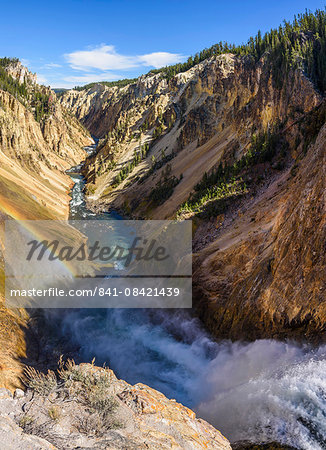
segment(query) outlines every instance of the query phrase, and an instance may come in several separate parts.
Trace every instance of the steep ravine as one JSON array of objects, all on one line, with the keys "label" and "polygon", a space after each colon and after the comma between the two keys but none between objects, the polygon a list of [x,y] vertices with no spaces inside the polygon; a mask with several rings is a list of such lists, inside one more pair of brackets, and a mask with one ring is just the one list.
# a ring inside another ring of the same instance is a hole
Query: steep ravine
[{"label": "steep ravine", "polygon": [[225,227],[214,241],[198,254],[194,263],[194,275],[195,297],[203,299],[196,303],[199,313],[207,327],[215,336],[237,338],[278,337],[291,337],[304,340],[308,338],[316,342],[325,341],[326,297],[326,260],[325,256],[326,226],[325,170],[326,164],[326,126],[324,125],[315,142],[298,162],[295,170],[290,169],[272,183],[266,191],[256,197],[249,207],[244,206],[239,214],[230,225]]},{"label": "steep ravine", "polygon": [[[29,390],[27,394],[16,389],[14,399],[11,392],[27,381],[23,374],[23,364],[28,362],[46,370],[55,365],[58,347],[51,345],[51,320],[42,330],[42,335],[37,334],[42,316],[42,311],[26,311],[22,309],[7,309],[4,299],[4,262],[2,254],[4,247],[4,221],[14,219],[40,220],[49,219],[65,219],[73,215],[73,203],[69,209],[71,187],[74,183],[65,170],[82,162],[94,141],[86,130],[69,112],[57,102],[54,94],[50,89],[36,84],[36,76],[16,60],[2,61],[9,78],[2,72],[2,81],[12,92],[0,90],[0,185],[1,251],[0,346],[0,447],[14,449],[74,448],[99,446],[99,439],[93,428],[99,424],[82,425],[81,421],[94,419],[87,408],[83,411],[81,405],[85,399],[79,399],[77,394],[70,399],[76,406],[75,410],[69,410],[62,422],[63,428],[57,422],[58,416],[53,415],[53,408],[61,412],[62,402],[60,391],[52,388],[47,393],[49,405],[44,404],[44,390],[38,399],[39,389]],[[205,421],[196,418],[192,411],[173,400],[168,400],[163,394],[144,385],[131,386],[115,377],[112,371],[84,366],[79,369],[89,371],[88,380],[93,380],[96,388],[97,375],[92,375],[95,369],[97,374],[105,373],[105,381],[111,381],[106,386],[119,404],[117,413],[122,422],[121,433],[114,431],[114,426],[104,421],[103,430],[109,429],[102,440],[101,447],[120,448],[203,448],[230,449],[229,443],[221,434]],[[74,189],[71,202],[83,207],[83,190]],[[93,213],[84,208],[85,215],[81,214],[77,218],[87,218]],[[83,412],[84,416],[76,418],[75,412]]]},{"label": "steep ravine", "polygon": [[[147,379],[144,373],[133,386],[116,377],[112,370],[81,364],[70,375],[66,390],[62,390],[62,381],[53,389],[53,377],[50,390],[44,395],[49,383],[39,383],[42,376],[33,374],[33,382],[26,394],[18,390],[13,398],[10,392],[0,388],[0,448],[9,444],[11,449],[35,449],[54,448],[62,450],[69,448],[81,448],[144,449],[195,449],[210,448],[218,450],[227,450],[231,448],[227,439],[211,425],[201,418],[197,418],[194,412],[176,401],[171,391],[168,399],[162,393],[139,381]],[[85,341],[79,342],[73,334],[74,329],[79,330],[80,320],[84,321],[85,338],[93,345],[97,341],[85,327],[96,317],[100,320],[95,327],[100,333],[104,332],[102,343],[110,341],[110,345],[115,352],[119,349],[107,334],[103,321],[106,312],[102,310],[49,310],[37,311],[32,315],[33,321],[30,325],[34,333],[33,340],[27,340],[27,346],[34,346],[34,352],[26,362],[46,373],[48,369],[55,369],[59,351],[71,356],[80,362],[88,361],[89,357],[82,350]],[[115,213],[96,215],[85,206],[83,190],[83,179],[75,166],[70,172],[74,185],[71,192],[70,219],[80,220],[119,219]],[[84,376],[80,375],[76,376],[76,372],[85,374],[85,390],[89,389],[93,396],[98,387],[98,395],[102,395],[105,387],[105,397],[102,401],[114,401],[114,422],[110,425],[111,417],[94,415],[82,396],[80,383]],[[136,380],[139,374],[138,369],[130,362],[129,368]],[[99,384],[98,379],[101,375],[106,386]],[[92,153],[94,146],[88,146],[85,150]],[[70,323],[71,314],[77,314]],[[54,410],[56,415],[55,419],[51,416]],[[71,380],[76,382],[72,389]],[[117,233],[120,224],[117,220]],[[99,356],[93,351],[95,357]],[[117,338],[119,333],[116,329]]]},{"label": "steep ravine", "polygon": [[[325,391],[326,350],[323,344],[325,291],[325,143],[324,108],[320,95],[301,71],[290,73],[285,84],[277,90],[263,59],[255,66],[251,59],[224,55],[211,59],[167,81],[156,75],[142,76],[138,82],[121,89],[97,87],[91,92],[68,92],[43,121],[36,121],[32,111],[7,92],[0,91],[1,101],[2,218],[67,218],[70,181],[64,170],[81,161],[85,154],[81,147],[91,142],[89,135],[65,109],[64,102],[78,116],[73,103],[85,108],[81,118],[93,132],[92,124],[111,134],[99,142],[99,153],[88,158],[83,172],[86,177],[87,209],[80,180],[72,191],[71,212],[86,218],[104,218],[93,211],[99,209],[115,219],[114,208],[145,218],[171,217],[205,171],[223,161],[232,163],[247,151],[254,129],[258,133],[280,116],[284,122],[278,132],[288,145],[284,159],[279,152],[271,162],[257,164],[246,176],[261,180],[246,196],[233,203],[225,213],[207,220],[194,216],[196,253],[194,259],[194,313],[136,310],[88,310],[52,311],[46,318],[46,333],[39,337],[39,361],[29,359],[43,367],[63,348],[80,362],[91,361],[95,356],[97,364],[107,363],[125,383],[110,373],[114,395],[118,396],[127,424],[126,430],[110,431],[108,435],[116,447],[137,447],[144,438],[147,446],[186,448],[228,448],[228,443],[220,434],[186,408],[190,407],[224,434],[237,446],[277,442],[300,449],[319,450],[326,446]],[[2,305],[0,379],[3,386],[14,388],[21,373],[21,359],[26,356],[26,334],[28,318],[24,311],[9,311]],[[171,164],[167,176],[181,177],[170,197],[159,206],[149,202],[151,192]],[[9,408],[6,418],[0,421],[0,430],[11,430],[14,441],[29,439],[12,421],[8,414],[25,400],[12,399],[9,393],[1,390],[3,408]],[[116,187],[111,182],[139,150],[147,150],[151,150]],[[67,431],[59,426],[61,437],[55,428],[48,442],[34,440],[34,447],[54,444],[64,449]],[[151,156],[164,163],[140,184],[138,179],[151,169]],[[48,405],[42,400],[29,403],[37,415],[40,405],[42,422]],[[93,441],[86,441],[78,433],[74,437],[76,445],[93,446]],[[156,425],[164,419],[167,426]]]},{"label": "steep ravine", "polygon": [[[204,174],[219,164],[237,161],[247,151],[253,135],[282,122],[285,128],[317,105],[321,99],[320,95],[300,70],[290,73],[281,88],[277,87],[270,65],[263,57],[257,64],[249,57],[240,58],[230,53],[211,58],[168,80],[158,74],[150,74],[140,77],[137,82],[121,88],[97,85],[85,91],[70,91],[60,98],[61,103],[75,114],[97,137],[101,138],[98,154],[88,160],[85,169],[89,199],[95,206],[123,208],[137,217],[166,218],[172,217]],[[152,201],[150,194],[166,176],[167,170],[169,179],[175,177],[180,180],[169,197],[159,205]],[[130,172],[127,168],[137,153],[149,149]],[[116,179],[125,168],[127,175],[116,185]],[[162,163],[151,172],[153,161]]]}]

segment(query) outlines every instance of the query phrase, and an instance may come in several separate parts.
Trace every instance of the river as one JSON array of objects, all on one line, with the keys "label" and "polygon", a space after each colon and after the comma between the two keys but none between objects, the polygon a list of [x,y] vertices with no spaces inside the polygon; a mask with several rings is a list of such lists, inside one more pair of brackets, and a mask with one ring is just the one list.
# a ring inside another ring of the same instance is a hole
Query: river
[{"label": "river", "polygon": [[[258,340],[251,343],[223,341],[217,343],[206,333],[199,322],[184,311],[168,313],[163,310],[144,310],[130,309],[96,310],[80,309],[59,312],[59,331],[75,349],[78,361],[91,361],[95,356],[97,365],[105,363],[120,377],[132,384],[142,382],[161,391],[170,398],[174,398],[195,410],[198,415],[216,426],[231,442],[248,441],[253,443],[276,442],[307,450],[320,450],[326,448],[326,346],[314,348],[308,345],[300,345],[293,342],[282,342],[271,340]],[[95,214],[86,208],[83,191],[84,182],[81,175],[70,173],[75,183],[72,192],[70,219],[122,219],[117,213]],[[95,147],[89,147],[87,152],[92,153]]]}]

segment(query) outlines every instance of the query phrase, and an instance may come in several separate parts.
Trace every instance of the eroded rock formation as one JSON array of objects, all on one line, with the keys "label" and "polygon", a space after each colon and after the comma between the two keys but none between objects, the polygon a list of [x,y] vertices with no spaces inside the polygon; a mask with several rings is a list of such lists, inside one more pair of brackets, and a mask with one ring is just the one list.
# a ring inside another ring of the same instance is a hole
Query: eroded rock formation
[{"label": "eroded rock formation", "polygon": [[289,169],[276,179],[250,203],[242,207],[237,217],[227,226],[221,230],[217,238],[197,255],[194,268],[195,298],[202,298],[196,304],[205,324],[214,335],[234,338],[285,337],[324,339],[326,312],[326,262],[325,253],[326,231],[326,172],[326,126],[321,129],[314,144],[310,146],[308,152],[297,164],[295,170]]},{"label": "eroded rock formation", "polygon": [[[227,440],[214,428],[203,420],[196,418],[194,412],[173,400],[169,400],[161,393],[142,384],[131,386],[123,380],[118,380],[111,370],[97,368],[91,365],[70,366],[69,379],[65,378],[64,390],[52,374],[47,378],[40,375],[29,379],[30,387],[26,394],[16,386],[24,387],[23,363],[28,355],[34,362],[38,357],[38,343],[31,333],[30,318],[24,309],[7,310],[4,301],[4,262],[1,252],[0,269],[1,285],[0,304],[0,447],[14,449],[62,449],[82,447],[97,448],[158,448],[195,449],[208,448],[225,450],[231,448]],[[4,244],[4,219],[49,219],[68,218],[70,178],[64,173],[66,169],[82,161],[86,157],[82,147],[93,142],[83,126],[63,107],[58,103],[49,89],[35,85],[35,79],[19,62],[7,68],[9,74],[22,83],[29,83],[30,94],[36,88],[51,102],[47,114],[40,120],[36,120],[35,109],[27,94],[26,104],[7,92],[0,90],[0,187],[1,249]]]},{"label": "eroded rock formation", "polygon": [[[249,56],[241,58],[228,54],[213,57],[174,77],[168,81],[159,74],[140,77],[137,82],[122,88],[97,85],[86,91],[68,91],[60,101],[67,107],[98,137],[106,136],[100,144],[98,154],[88,161],[85,171],[90,199],[96,206],[100,203],[124,209],[136,216],[151,218],[171,218],[204,174],[219,164],[237,161],[248,150],[253,134],[272,127],[277,123],[289,123],[316,106],[322,99],[309,80],[299,71],[292,72],[280,89],[276,84],[270,66],[263,58],[256,64]],[[178,182],[169,198],[158,206],[150,200],[150,192],[167,177],[176,178]],[[128,167],[135,159],[133,170]],[[142,152],[142,156],[135,160],[136,155]],[[120,173],[122,180],[117,181]]]}]

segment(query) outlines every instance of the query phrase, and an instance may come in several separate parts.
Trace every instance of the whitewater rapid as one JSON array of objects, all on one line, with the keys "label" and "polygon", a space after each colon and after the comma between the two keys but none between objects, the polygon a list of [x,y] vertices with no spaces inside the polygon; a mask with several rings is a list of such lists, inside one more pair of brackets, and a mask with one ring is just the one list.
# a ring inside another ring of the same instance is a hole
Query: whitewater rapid
[{"label": "whitewater rapid", "polygon": [[[161,391],[170,398],[174,398],[195,410],[199,416],[216,426],[231,442],[248,441],[254,443],[277,442],[306,450],[321,450],[326,448],[326,346],[314,348],[308,345],[300,345],[293,342],[280,342],[272,340],[258,340],[252,343],[214,342],[202,328],[198,320],[190,317],[184,310],[170,313],[159,310],[82,310],[57,311],[53,324],[60,323],[60,333],[78,348],[79,361],[91,361],[95,356],[97,365],[105,363],[116,372],[117,376],[132,384],[142,382]],[[75,174],[75,185],[72,191],[71,218],[94,218],[94,213],[86,209],[83,194],[83,178]],[[95,218],[118,218],[112,212]]]},{"label": "whitewater rapid", "polygon": [[162,311],[128,310],[81,310],[65,313],[61,319],[62,333],[79,347],[79,360],[90,361],[95,356],[97,364],[105,363],[116,372],[117,376],[131,383],[142,382],[163,392],[170,398],[174,398],[195,410],[198,415],[216,426],[230,441],[269,442],[275,441],[301,449],[318,450],[326,448],[326,346],[316,349],[291,342],[280,342],[272,340],[258,340],[252,343],[214,342],[204,331],[197,320],[182,312],[169,314]]}]

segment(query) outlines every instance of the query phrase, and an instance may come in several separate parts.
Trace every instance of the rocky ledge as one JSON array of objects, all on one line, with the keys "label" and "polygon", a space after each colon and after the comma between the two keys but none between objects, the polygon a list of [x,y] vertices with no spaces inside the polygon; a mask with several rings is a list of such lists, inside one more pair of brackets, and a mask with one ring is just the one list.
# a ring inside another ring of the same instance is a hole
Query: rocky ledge
[{"label": "rocky ledge", "polygon": [[213,427],[203,420],[196,417],[193,411],[172,399],[170,400],[161,393],[140,383],[133,386],[117,378],[112,370],[88,364],[75,365],[72,360],[60,365],[57,373],[50,371],[45,375],[32,368],[27,368],[26,375],[27,392],[17,389],[14,395],[6,389],[0,389],[0,447],[14,449],[73,449],[78,448],[111,449],[231,449],[229,442]]}]

